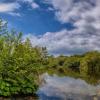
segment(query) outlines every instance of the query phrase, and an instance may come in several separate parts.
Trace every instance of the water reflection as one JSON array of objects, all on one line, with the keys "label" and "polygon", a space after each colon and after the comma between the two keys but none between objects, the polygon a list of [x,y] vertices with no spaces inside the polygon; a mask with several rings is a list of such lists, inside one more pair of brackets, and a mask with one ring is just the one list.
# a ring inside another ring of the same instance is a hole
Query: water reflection
[{"label": "water reflection", "polygon": [[38,93],[40,100],[100,100],[100,85],[94,86],[95,85],[91,85],[87,83],[83,80],[79,79],[75,79],[70,77],[59,77],[55,75],[53,76],[49,76],[47,73],[43,75],[42,78],[43,82],[42,80],[42,86],[41,84],[40,88],[37,93]]}]

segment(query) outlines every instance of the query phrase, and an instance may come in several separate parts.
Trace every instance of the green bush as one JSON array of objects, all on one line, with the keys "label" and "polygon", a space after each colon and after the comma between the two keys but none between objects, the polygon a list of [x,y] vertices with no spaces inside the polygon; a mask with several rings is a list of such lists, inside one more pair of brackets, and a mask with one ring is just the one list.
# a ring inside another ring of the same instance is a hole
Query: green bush
[{"label": "green bush", "polygon": [[[7,32],[6,26],[2,26],[2,19],[0,22],[0,96],[7,96],[23,94],[35,94],[37,90],[38,86],[38,78],[39,72],[41,68],[42,65],[43,67],[43,63],[41,63],[46,61],[43,61],[47,59],[46,57],[47,55],[46,48],[34,47],[33,48],[29,40],[30,39],[26,39],[26,41],[22,42],[22,33],[16,33],[15,31]],[[4,30],[5,28],[5,32]]]}]

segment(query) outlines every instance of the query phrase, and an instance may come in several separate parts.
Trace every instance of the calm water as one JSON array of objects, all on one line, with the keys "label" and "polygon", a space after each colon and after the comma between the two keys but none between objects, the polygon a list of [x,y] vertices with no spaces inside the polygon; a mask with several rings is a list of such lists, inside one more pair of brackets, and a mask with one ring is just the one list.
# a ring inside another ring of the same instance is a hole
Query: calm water
[{"label": "calm water", "polygon": [[100,86],[99,84],[95,86],[93,85],[91,85],[87,83],[83,80],[81,79],[77,79],[69,77],[59,77],[55,75],[53,76],[49,76],[46,72],[43,76],[42,74],[42,83],[37,93],[39,97],[39,100],[100,100]]}]

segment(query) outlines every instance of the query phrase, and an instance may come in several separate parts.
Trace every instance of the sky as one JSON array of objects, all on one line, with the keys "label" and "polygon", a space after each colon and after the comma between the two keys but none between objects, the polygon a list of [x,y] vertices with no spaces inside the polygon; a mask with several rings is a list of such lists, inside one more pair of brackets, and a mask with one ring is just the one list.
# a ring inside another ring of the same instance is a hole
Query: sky
[{"label": "sky", "polygon": [[8,28],[10,29],[15,28],[15,30],[23,32],[23,36],[24,38],[29,37],[33,46],[46,46],[50,54],[57,55],[64,54],[62,55],[67,55],[80,54],[88,51],[95,50],[100,50],[100,12],[99,14],[100,6],[100,0],[0,0],[0,17],[4,20],[8,21]]}]

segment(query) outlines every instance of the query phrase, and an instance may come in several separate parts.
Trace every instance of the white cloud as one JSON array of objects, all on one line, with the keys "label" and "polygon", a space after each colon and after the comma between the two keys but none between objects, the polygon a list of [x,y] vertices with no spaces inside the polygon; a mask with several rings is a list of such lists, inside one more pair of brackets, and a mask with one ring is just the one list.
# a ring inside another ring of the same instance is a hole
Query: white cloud
[{"label": "white cloud", "polygon": [[98,6],[99,8],[100,0],[94,0],[96,1],[92,0],[45,0],[46,2],[47,3],[51,4],[55,10],[56,10],[55,15],[59,21],[62,21],[60,22],[65,23],[71,21],[77,21],[77,20],[82,18],[83,16],[83,12],[84,14],[87,13],[88,11],[92,11],[94,8],[95,3],[97,7]]},{"label": "white cloud", "polygon": [[34,46],[35,45],[46,46],[51,54],[67,54],[67,55],[71,54],[80,53],[91,50],[100,50],[100,12],[99,14],[100,6],[100,0],[65,0],[46,0],[46,3],[48,3],[52,5],[55,12],[55,15],[58,21],[59,21],[62,23],[64,23],[71,22],[76,28],[72,30],[69,30],[65,29],[58,32],[48,32],[46,33],[42,36],[38,38],[39,37],[34,36],[30,36],[30,38]]},{"label": "white cloud", "polygon": [[20,5],[17,3],[0,3],[0,13],[5,13],[12,12],[20,8]]},{"label": "white cloud", "polygon": [[[89,33],[89,29],[92,30],[94,30],[99,31],[98,33],[100,33],[100,13],[99,14],[100,4],[100,0],[94,0],[96,1],[92,0],[44,0],[48,3],[52,5],[54,10],[55,10],[55,15],[57,19],[58,20],[62,23],[65,23],[70,22],[76,27],[78,32],[80,31],[80,34],[83,34],[83,31],[87,32],[84,34],[88,34]],[[93,32],[95,31],[91,32],[91,33],[95,34]]]},{"label": "white cloud", "polygon": [[33,35],[29,34],[26,36],[24,37],[29,37],[31,41],[31,42],[33,45],[34,46],[38,45],[39,46],[46,46],[48,50],[50,53],[51,54],[59,55],[60,54],[67,54],[65,55],[75,54],[75,53],[77,54],[82,53],[86,51],[93,50],[100,50],[100,45],[99,40],[100,42],[100,37],[94,35],[92,36],[87,35],[89,34],[84,35],[86,36],[78,34],[77,31],[78,30],[75,30],[69,31],[65,29],[63,30],[62,30],[58,32],[48,32],[41,36],[42,37],[37,37]]},{"label": "white cloud", "polygon": [[32,9],[36,9],[40,7],[39,6],[36,2],[33,1],[35,0],[24,0],[20,1],[22,0],[16,0],[24,3],[28,3],[32,8]]},{"label": "white cloud", "polygon": [[16,16],[21,17],[21,14],[16,12],[10,12],[7,14],[13,15],[11,16]]},{"label": "white cloud", "polygon": [[4,1],[0,2],[0,13],[4,13],[9,14],[13,16],[19,16],[20,18],[21,14],[17,12],[19,11],[15,11],[17,10],[22,6],[21,3],[28,3],[32,8],[33,9],[39,8],[39,5],[32,0],[15,0],[17,1],[10,3],[12,2],[6,3]]},{"label": "white cloud", "polygon": [[35,3],[32,3],[31,6],[33,9],[38,8],[39,8],[39,5]]}]

